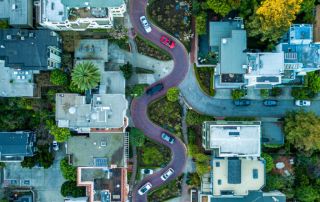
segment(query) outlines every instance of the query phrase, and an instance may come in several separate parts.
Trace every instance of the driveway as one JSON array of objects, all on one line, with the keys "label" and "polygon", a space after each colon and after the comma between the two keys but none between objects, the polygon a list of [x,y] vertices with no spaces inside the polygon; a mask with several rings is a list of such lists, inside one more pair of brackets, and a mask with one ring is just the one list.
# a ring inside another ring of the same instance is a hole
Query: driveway
[{"label": "driveway", "polygon": [[189,70],[185,79],[179,86],[179,87],[184,98],[188,105],[198,112],[209,115],[219,117],[241,116],[256,117],[283,117],[287,111],[295,110],[304,109],[308,111],[312,111],[319,115],[320,115],[320,101],[318,100],[313,101],[311,107],[299,107],[295,106],[293,100],[279,100],[279,105],[275,107],[267,107],[263,105],[261,100],[252,100],[250,106],[242,107],[238,107],[234,105],[232,100],[228,99],[217,99],[213,97],[208,96],[201,90],[195,77],[193,68],[189,68]]},{"label": "driveway", "polygon": [[36,202],[60,202],[64,201],[64,197],[60,193],[60,188],[63,182],[65,181],[63,177],[60,172],[60,160],[64,158],[66,152],[61,150],[56,153],[56,156],[53,165],[49,169],[37,168],[27,169],[29,168],[22,168],[19,163],[6,163],[5,173],[4,175],[5,179],[16,180],[17,183],[25,184],[25,186],[30,182],[29,186],[33,187],[35,192],[36,192],[37,198]]},{"label": "driveway", "polygon": [[176,172],[165,182],[168,182],[179,176],[184,170],[185,164],[187,159],[186,148],[182,141],[178,137],[173,145],[169,144],[161,139],[161,133],[165,130],[150,121],[147,115],[147,107],[149,103],[165,95],[166,91],[170,88],[179,85],[186,75],[189,67],[188,54],[184,47],[179,41],[175,40],[177,46],[173,49],[170,49],[161,44],[159,40],[162,35],[169,35],[153,25],[151,25],[152,29],[152,33],[146,34],[146,33],[139,20],[140,16],[145,15],[145,11],[147,4],[147,0],[132,0],[130,3],[130,18],[135,31],[141,34],[146,39],[151,41],[171,54],[174,61],[174,67],[170,74],[156,83],[161,83],[164,85],[164,89],[160,92],[152,96],[144,95],[138,99],[134,99],[131,106],[131,114],[134,125],[141,130],[150,138],[170,148],[172,154],[172,158],[169,164],[161,170],[145,178],[133,189],[132,196],[132,201],[137,202],[147,201],[146,194],[142,196],[137,193],[138,189],[147,182],[152,183],[152,190],[164,184],[160,177],[169,167],[173,168]]}]

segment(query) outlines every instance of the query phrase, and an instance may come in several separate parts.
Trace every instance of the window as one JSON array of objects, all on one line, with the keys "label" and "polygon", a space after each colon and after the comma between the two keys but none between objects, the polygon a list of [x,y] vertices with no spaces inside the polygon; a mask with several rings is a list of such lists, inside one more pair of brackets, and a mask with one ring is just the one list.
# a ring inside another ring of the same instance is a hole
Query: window
[{"label": "window", "polygon": [[220,167],[220,162],[216,162],[216,167]]},{"label": "window", "polygon": [[218,185],[221,185],[222,183],[221,179],[218,179]]}]

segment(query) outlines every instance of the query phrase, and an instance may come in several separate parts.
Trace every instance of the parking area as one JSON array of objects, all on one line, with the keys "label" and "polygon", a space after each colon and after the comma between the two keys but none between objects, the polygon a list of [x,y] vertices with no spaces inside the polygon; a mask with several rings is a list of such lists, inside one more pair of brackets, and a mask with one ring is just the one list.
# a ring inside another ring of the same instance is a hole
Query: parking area
[{"label": "parking area", "polygon": [[61,146],[61,149],[56,153],[56,157],[53,165],[49,169],[37,168],[35,167],[31,169],[26,168],[22,168],[19,163],[6,163],[6,167],[4,171],[4,186],[11,184],[13,185],[25,187],[33,187],[36,194],[36,202],[61,202],[65,199],[60,193],[60,188],[63,182],[65,181],[63,177],[60,172],[60,160],[65,157],[65,152]]}]

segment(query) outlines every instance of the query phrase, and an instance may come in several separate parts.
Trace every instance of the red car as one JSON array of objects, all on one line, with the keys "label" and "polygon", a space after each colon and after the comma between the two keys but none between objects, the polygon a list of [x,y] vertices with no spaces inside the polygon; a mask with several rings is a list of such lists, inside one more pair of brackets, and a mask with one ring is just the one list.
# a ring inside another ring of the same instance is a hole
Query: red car
[{"label": "red car", "polygon": [[175,42],[171,40],[167,37],[166,36],[162,36],[160,39],[160,42],[165,45],[172,49],[175,47]]}]

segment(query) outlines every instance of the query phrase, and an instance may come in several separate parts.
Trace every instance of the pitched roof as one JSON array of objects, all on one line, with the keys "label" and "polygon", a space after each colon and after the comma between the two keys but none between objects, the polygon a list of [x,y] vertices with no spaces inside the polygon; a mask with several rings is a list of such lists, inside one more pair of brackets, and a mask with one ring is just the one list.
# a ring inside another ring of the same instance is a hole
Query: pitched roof
[{"label": "pitched roof", "polygon": [[34,134],[30,132],[25,132],[22,131],[18,132],[0,132],[0,150],[1,156],[32,156],[33,154],[33,150]]},{"label": "pitched roof", "polygon": [[7,67],[14,68],[18,68],[24,70],[44,70],[48,69],[48,46],[59,48],[61,44],[59,36],[55,32],[48,30],[41,30],[9,29],[5,29],[0,31],[0,46],[1,44],[0,53],[0,59],[4,59]]}]

